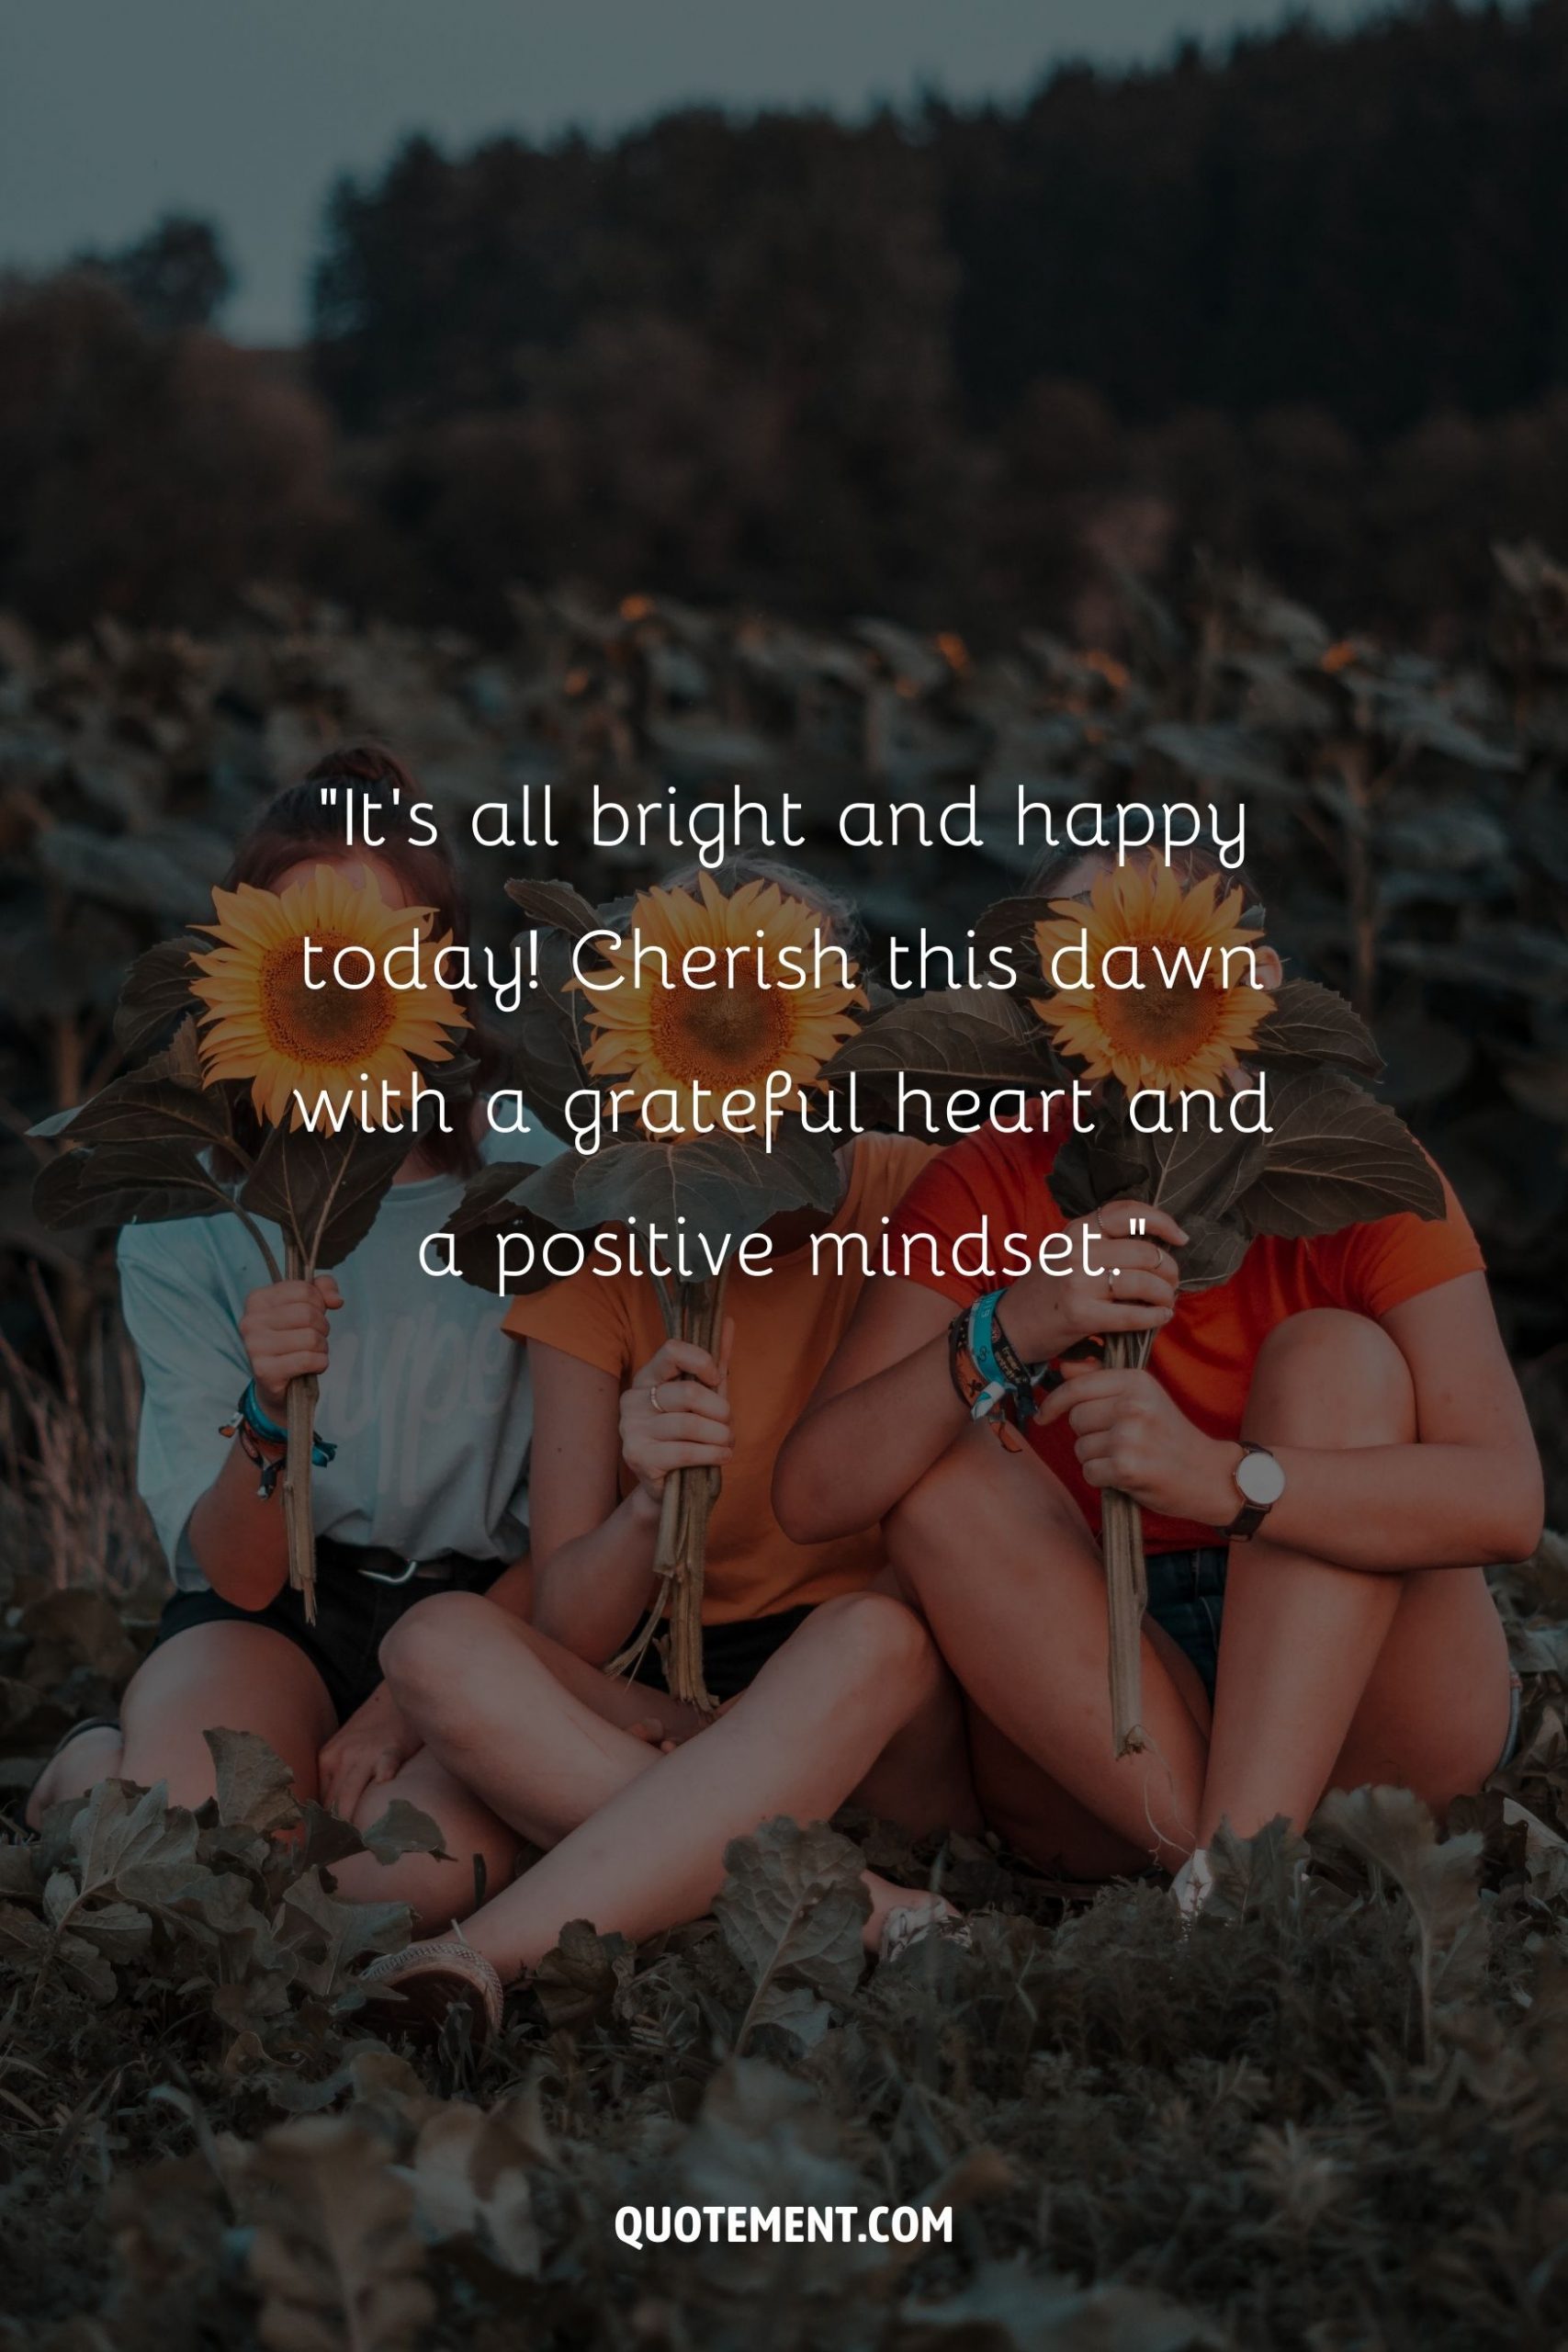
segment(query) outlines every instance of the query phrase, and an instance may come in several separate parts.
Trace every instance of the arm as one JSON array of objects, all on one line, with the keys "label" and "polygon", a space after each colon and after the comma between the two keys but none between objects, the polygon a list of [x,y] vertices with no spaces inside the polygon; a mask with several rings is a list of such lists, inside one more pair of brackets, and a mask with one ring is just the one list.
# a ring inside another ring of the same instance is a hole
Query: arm
[{"label": "arm", "polygon": [[[664,1479],[678,1466],[723,1463],[731,1457],[726,1361],[682,1341],[667,1340],[622,1394],[615,1375],[538,1340],[529,1341],[536,1400],[530,1500],[536,1625],[582,1657],[603,1664],[629,1635],[655,1594],[654,1559]],[[637,1481],[629,1494],[619,1496],[619,1466],[623,1454]]]},{"label": "arm", "polygon": [[[968,1412],[953,1387],[946,1335],[956,1310],[951,1299],[911,1281],[883,1277],[867,1283],[844,1339],[778,1457],[773,1484],[773,1508],[785,1532],[796,1543],[826,1540],[877,1524],[950,1447],[968,1423]],[[1007,1289],[999,1317],[1013,1344],[1031,1363],[1047,1363],[1091,1334],[1160,1328],[1173,1312],[1176,1268],[1168,1247],[1187,1238],[1172,1219],[1143,1204],[1116,1203],[1072,1228],[1117,1238],[1120,1273],[1086,1274],[1082,1246],[1074,1250],[1074,1272],[1057,1275],[1036,1271]],[[1153,1239],[1127,1238],[1127,1219],[1134,1214],[1145,1220]]]},{"label": "arm", "polygon": [[[1543,1513],[1542,1473],[1525,1408],[1503,1345],[1483,1275],[1459,1276],[1392,1309],[1381,1321],[1408,1365],[1415,1394],[1418,1439],[1410,1444],[1328,1451],[1282,1444],[1271,1447],[1286,1474],[1286,1489],[1264,1523],[1270,1539],[1341,1566],[1374,1573],[1524,1558],[1539,1541]],[[1096,1487],[1115,1486],[1160,1512],[1223,1527],[1239,1506],[1231,1475],[1241,1452],[1236,1443],[1207,1437],[1184,1418],[1151,1373],[1078,1373],[1048,1401],[1041,1420],[1069,1419],[1086,1478]]]},{"label": "arm", "polygon": [[[188,1517],[189,1542],[199,1566],[215,1591],[242,1608],[260,1611],[281,1590],[288,1573],[287,1527],[276,1490],[269,1500],[259,1494],[259,1472],[234,1438],[216,1478],[197,1498]],[[248,1295],[239,1333],[260,1405],[268,1419],[282,1425],[288,1381],[298,1375],[325,1371],[328,1362],[327,1315],[343,1304],[334,1278],[323,1274],[313,1283],[288,1282],[265,1285]]]}]

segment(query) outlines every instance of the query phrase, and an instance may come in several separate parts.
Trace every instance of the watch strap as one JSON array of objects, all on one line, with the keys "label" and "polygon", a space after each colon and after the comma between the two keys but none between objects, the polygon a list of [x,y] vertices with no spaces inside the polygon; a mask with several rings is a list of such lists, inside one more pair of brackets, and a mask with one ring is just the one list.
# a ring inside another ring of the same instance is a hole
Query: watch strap
[{"label": "watch strap", "polygon": [[[1240,1509],[1232,1521],[1218,1532],[1230,1541],[1243,1542],[1252,1539],[1272,1508],[1272,1503],[1256,1503],[1244,1498]],[[1240,1441],[1244,1458],[1249,1453],[1267,1453],[1270,1450],[1255,1442]]]}]

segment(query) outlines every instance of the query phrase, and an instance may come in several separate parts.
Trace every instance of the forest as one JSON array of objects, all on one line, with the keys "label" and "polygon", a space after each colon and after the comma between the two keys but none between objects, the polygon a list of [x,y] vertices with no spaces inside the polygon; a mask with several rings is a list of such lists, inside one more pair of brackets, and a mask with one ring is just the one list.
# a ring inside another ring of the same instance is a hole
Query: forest
[{"label": "forest", "polygon": [[1452,650],[1485,618],[1494,537],[1568,544],[1568,0],[1476,8],[1431,0],[1333,36],[1308,22],[1130,74],[1063,67],[1016,106],[961,108],[935,96],[867,119],[685,109],[602,141],[499,139],[461,155],[414,137],[377,175],[339,184],[324,209],[302,347],[254,353],[222,339],[231,266],[210,223],[169,219],[121,249],[0,290],[0,598],[47,628],[75,628],[101,608],[140,620],[204,624],[255,578],[300,582],[360,612],[497,634],[513,582],[777,604],[826,622],[870,612],[993,639],[1030,619],[1102,639],[1108,569],[1160,581],[1194,544],[1260,570],[1341,620]]}]

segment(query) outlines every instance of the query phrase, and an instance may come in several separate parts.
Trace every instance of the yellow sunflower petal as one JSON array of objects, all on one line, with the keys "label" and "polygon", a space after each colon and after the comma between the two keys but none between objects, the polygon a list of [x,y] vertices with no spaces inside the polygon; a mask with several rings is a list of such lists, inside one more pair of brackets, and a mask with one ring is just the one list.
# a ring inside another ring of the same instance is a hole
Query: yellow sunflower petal
[{"label": "yellow sunflower petal", "polygon": [[[443,1061],[452,1057],[448,1031],[467,1025],[467,1018],[449,990],[423,978],[424,965],[439,949],[432,944],[423,950],[420,985],[393,989],[385,977],[385,953],[418,936],[428,944],[434,918],[430,909],[388,906],[368,873],[352,878],[335,866],[321,865],[279,894],[250,888],[214,892],[214,922],[201,926],[217,944],[192,958],[201,975],[192,990],[204,1006],[203,1068],[207,1081],[248,1077],[257,1114],[270,1124],[300,1120],[297,1096],[313,1108],[323,1091],[334,1104],[357,1104],[362,1082],[371,1080],[371,1108],[378,1109],[381,1077],[406,1087],[414,1058]],[[342,985],[333,976],[333,958],[344,947],[366,951],[347,960],[352,977],[369,974],[365,987]],[[313,985],[307,984],[303,945],[308,939],[322,952],[313,959]]]},{"label": "yellow sunflower petal", "polygon": [[[1216,874],[1184,888],[1173,869],[1159,860],[1143,860],[1097,876],[1087,904],[1054,901],[1052,921],[1034,927],[1043,977],[1050,981],[1053,955],[1061,947],[1087,948],[1089,987],[1061,989],[1033,1004],[1059,1052],[1082,1064],[1089,1080],[1113,1076],[1130,1090],[1150,1086],[1167,1093],[1218,1090],[1274,1003],[1269,995],[1235,978],[1249,962],[1243,952],[1261,934],[1239,923],[1244,894],[1235,888],[1221,901],[1222,878]],[[1112,949],[1121,951],[1108,974],[1105,961]],[[1135,966],[1137,987],[1122,986]]]}]

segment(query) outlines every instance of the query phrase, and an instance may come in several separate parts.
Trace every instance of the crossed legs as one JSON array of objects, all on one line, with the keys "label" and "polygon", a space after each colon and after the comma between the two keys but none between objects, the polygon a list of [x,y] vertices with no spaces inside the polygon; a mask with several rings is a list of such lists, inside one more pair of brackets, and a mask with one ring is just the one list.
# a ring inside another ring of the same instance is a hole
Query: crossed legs
[{"label": "crossed legs", "polygon": [[[1173,1868],[1224,1820],[1249,1835],[1277,1815],[1304,1823],[1327,1787],[1377,1779],[1404,1782],[1439,1810],[1491,1770],[1506,1733],[1507,1672],[1503,1633],[1480,1569],[1380,1574],[1347,1570],[1262,1540],[1232,1548],[1213,1726],[1196,1674],[1156,1626],[1145,1627],[1144,1648],[1145,1752],[1113,1761],[1109,1710],[1103,1577],[1092,1536],[1066,1493],[1032,1453],[1006,1454],[985,1430],[964,1437],[894,1512],[886,1540],[900,1586],[920,1609],[969,1700],[976,1792],[991,1825],[1043,1865],[1092,1877],[1156,1861]],[[1260,1352],[1243,1429],[1261,1441],[1333,1448],[1408,1442],[1417,1434],[1410,1374],[1393,1341],[1364,1317],[1325,1310],[1280,1325]]]},{"label": "crossed legs", "polygon": [[[464,1921],[463,1935],[507,1978],[539,1960],[577,1917],[637,1940],[703,1914],[722,1879],[725,1846],[775,1814],[821,1820],[855,1794],[917,1830],[977,1819],[968,1792],[957,1699],[918,1619],[892,1596],[863,1592],[819,1606],[735,1703],[703,1728],[691,1710],[652,1690],[615,1681],[478,1597],[449,1595],[410,1611],[383,1645],[383,1664],[395,1694],[436,1759],[500,1817],[548,1851],[525,1874]],[[903,1891],[867,1876],[873,1905],[868,1942]]]}]

